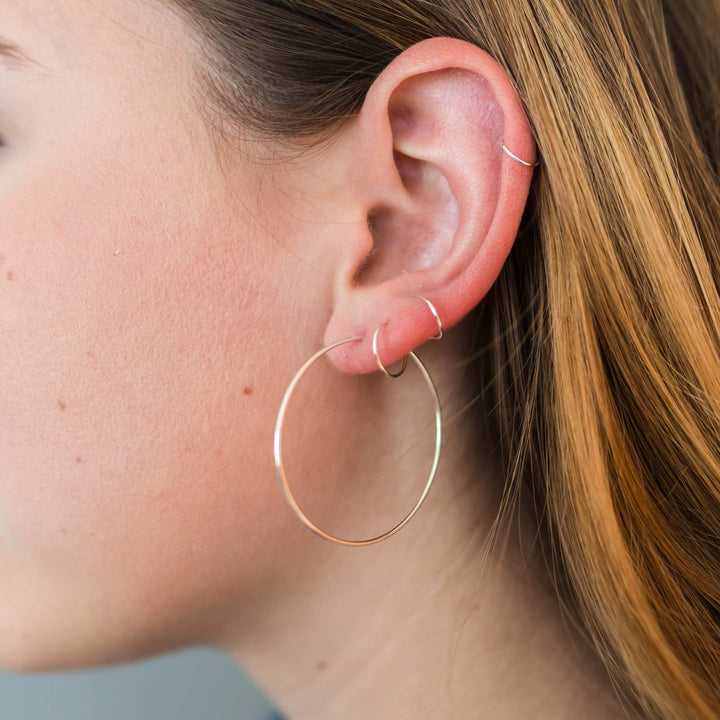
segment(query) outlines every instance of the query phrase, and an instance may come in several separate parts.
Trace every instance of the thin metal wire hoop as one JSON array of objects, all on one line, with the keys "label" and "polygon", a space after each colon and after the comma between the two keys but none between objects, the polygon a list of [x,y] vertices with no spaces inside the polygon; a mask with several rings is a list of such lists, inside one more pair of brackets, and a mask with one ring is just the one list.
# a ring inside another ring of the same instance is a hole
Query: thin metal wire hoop
[{"label": "thin metal wire hoop", "polygon": [[436,437],[434,458],[429,476],[420,498],[412,509],[400,522],[387,532],[367,540],[349,540],[325,532],[311,521],[298,505],[291,491],[286,477],[282,460],[282,433],[286,410],[293,393],[306,371],[320,358],[337,347],[347,343],[362,340],[358,336],[337,341],[323,348],[313,355],[299,370],[287,388],[278,413],[274,437],[274,452],[276,469],[285,497],[294,513],[309,530],[328,541],[347,546],[365,546],[375,544],[392,536],[408,524],[417,512],[426,498],[433,483],[439,462],[442,439],[442,414],[437,390],[426,368],[413,351],[408,353],[417,366],[430,389],[434,402]]},{"label": "thin metal wire hoop", "polygon": [[502,146],[503,149],[510,158],[527,167],[531,168],[535,168],[540,165],[540,161],[538,160],[534,162],[528,162],[520,158],[516,155],[503,143]]},{"label": "thin metal wire hoop", "polygon": [[424,297],[421,296],[416,298],[424,302],[430,310],[438,326],[438,334],[432,337],[431,339],[436,340],[441,340],[444,336],[444,329],[437,310],[431,301]]},{"label": "thin metal wire hoop", "polygon": [[375,329],[372,340],[372,348],[374,357],[379,368],[387,377],[394,379],[399,378],[405,371],[407,367],[407,361],[408,357],[406,354],[402,360],[402,365],[400,370],[396,372],[392,372],[386,368],[380,359],[378,347],[378,339],[380,331],[385,324],[382,324]]}]

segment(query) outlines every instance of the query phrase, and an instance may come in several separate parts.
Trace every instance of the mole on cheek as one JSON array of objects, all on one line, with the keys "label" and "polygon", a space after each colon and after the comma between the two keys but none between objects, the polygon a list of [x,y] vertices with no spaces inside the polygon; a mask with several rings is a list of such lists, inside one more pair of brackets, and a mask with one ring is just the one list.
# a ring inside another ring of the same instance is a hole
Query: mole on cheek
[{"label": "mole on cheek", "polygon": [[244,394],[247,396],[249,396],[253,394],[253,388],[249,386],[248,386],[244,388]]}]

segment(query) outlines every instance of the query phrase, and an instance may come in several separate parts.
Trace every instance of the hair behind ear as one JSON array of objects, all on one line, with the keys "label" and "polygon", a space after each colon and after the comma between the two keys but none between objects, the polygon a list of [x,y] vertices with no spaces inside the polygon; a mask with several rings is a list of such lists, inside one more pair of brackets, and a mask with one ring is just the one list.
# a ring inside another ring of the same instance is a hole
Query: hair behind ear
[{"label": "hair behind ear", "polygon": [[[617,7],[587,5],[575,16],[555,17],[540,46],[531,45],[540,66],[553,55],[565,58],[547,77],[528,70],[518,76],[537,128],[544,163],[529,201],[526,231],[520,235],[497,282],[484,303],[483,316],[492,326],[492,362],[487,365],[488,408],[494,407],[511,474],[510,494],[525,480],[548,530],[547,553],[610,669],[653,718],[714,718],[720,713],[719,666],[720,555],[716,541],[720,518],[720,451],[717,440],[720,417],[719,262],[717,229],[720,216],[718,179],[709,166],[670,56],[661,52],[668,44],[660,18],[636,15],[629,3]],[[569,69],[583,67],[581,78]]]}]

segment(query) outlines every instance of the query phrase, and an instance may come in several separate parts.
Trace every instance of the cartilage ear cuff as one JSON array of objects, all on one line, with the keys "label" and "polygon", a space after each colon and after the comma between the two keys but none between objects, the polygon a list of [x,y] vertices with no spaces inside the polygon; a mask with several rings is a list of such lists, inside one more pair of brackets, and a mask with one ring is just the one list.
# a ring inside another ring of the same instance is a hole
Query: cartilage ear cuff
[{"label": "cartilage ear cuff", "polygon": [[532,168],[538,167],[540,164],[539,160],[535,162],[531,163],[523,160],[509,150],[507,146],[503,143],[502,147],[508,156],[519,163],[525,166]]}]

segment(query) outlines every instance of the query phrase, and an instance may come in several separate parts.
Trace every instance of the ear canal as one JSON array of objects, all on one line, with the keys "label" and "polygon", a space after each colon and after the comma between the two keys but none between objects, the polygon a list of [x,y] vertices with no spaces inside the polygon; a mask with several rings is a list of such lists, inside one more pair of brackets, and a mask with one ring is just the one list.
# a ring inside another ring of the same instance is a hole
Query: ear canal
[{"label": "ear canal", "polygon": [[371,209],[368,218],[368,226],[372,236],[372,249],[357,271],[354,280],[358,285],[374,286],[403,274],[428,270],[439,265],[450,253],[458,225],[459,210],[449,182],[440,168],[432,162],[395,152],[394,158],[398,174],[405,190],[405,200],[399,205],[384,204]]}]

